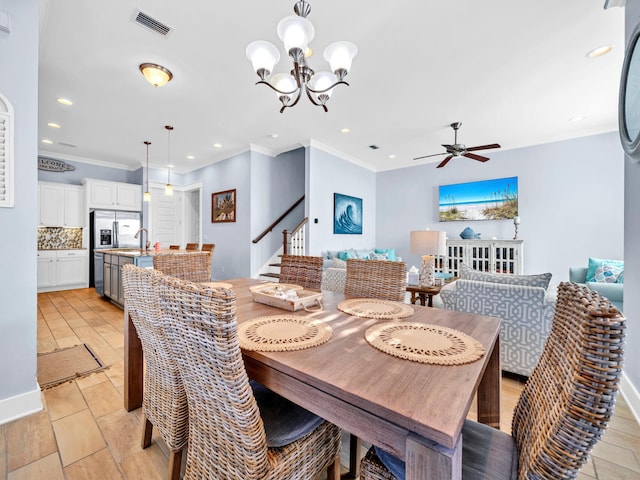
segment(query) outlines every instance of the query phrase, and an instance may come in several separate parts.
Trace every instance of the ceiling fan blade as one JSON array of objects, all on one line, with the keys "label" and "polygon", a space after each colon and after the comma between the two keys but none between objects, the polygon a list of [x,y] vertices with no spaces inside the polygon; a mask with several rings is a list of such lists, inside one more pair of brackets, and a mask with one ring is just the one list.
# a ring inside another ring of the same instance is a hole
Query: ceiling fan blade
[{"label": "ceiling fan blade", "polygon": [[502,147],[498,144],[490,144],[486,145],[478,146],[468,148],[465,150],[470,151],[474,151],[488,149],[500,148]]},{"label": "ceiling fan blade", "polygon": [[444,153],[433,154],[419,157],[413,158],[413,160],[417,160],[421,159],[436,156],[445,155],[448,153],[446,152],[442,152]]},{"label": "ceiling fan blade", "polygon": [[471,153],[464,153],[463,156],[473,159],[478,161],[485,162],[489,160],[489,158]]},{"label": "ceiling fan blade", "polygon": [[453,157],[453,155],[450,155],[444,159],[436,168],[441,168],[445,166]]}]

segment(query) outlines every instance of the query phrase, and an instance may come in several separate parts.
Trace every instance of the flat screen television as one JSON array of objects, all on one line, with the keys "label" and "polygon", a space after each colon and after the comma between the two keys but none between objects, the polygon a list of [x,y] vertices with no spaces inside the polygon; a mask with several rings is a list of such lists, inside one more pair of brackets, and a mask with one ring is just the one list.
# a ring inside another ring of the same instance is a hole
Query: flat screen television
[{"label": "flat screen television", "polygon": [[439,186],[439,221],[499,220],[515,218],[518,214],[518,177],[509,177],[504,178],[448,185]]}]

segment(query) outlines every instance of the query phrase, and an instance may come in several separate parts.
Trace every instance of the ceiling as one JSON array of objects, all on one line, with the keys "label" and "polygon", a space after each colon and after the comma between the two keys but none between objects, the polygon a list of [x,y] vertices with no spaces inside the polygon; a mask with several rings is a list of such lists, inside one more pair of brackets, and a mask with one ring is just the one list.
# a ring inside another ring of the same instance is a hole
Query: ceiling
[{"label": "ceiling", "polygon": [[[469,146],[496,143],[510,149],[617,130],[618,86],[624,51],[624,8],[603,8],[604,0],[456,0],[440,1],[336,0],[310,1],[312,9],[308,18],[317,30],[308,64],[317,71],[328,69],[321,53],[328,44],[338,40],[354,41],[359,50],[347,79],[351,86],[335,88],[326,113],[303,98],[298,105],[279,114],[280,102],[269,88],[254,84],[258,79],[245,56],[245,47],[253,40],[268,40],[281,48],[281,59],[275,70],[284,73],[292,68],[275,31],[280,18],[292,14],[293,0],[249,0],[228,2],[157,0],[82,2],[75,0],[42,0],[39,87],[39,137],[54,143],[39,143],[41,156],[138,168],[145,162],[145,140],[151,141],[149,160],[152,167],[165,168],[169,159],[178,172],[186,172],[250,149],[274,155],[311,142],[376,171],[442,161],[442,156],[413,162],[412,157],[445,151],[440,144],[453,142],[452,122],[463,121],[457,140]],[[171,70],[175,78],[165,87],[153,88],[137,69],[143,62],[159,63]],[[165,38],[132,21],[139,9],[173,29]],[[604,44],[613,46],[611,53],[591,60],[585,53]],[[63,106],[55,101],[59,96],[73,100],[73,106]],[[166,125],[174,126],[169,153]],[[57,130],[46,125],[50,121],[62,125]]]}]

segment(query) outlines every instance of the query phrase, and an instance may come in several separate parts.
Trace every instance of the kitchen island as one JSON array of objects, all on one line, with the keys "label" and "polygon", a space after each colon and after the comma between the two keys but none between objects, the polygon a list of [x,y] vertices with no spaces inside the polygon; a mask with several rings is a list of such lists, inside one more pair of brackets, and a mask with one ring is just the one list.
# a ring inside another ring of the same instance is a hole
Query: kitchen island
[{"label": "kitchen island", "polygon": [[153,257],[160,254],[187,255],[200,252],[196,251],[176,250],[165,249],[156,251],[157,250],[134,249],[130,248],[122,249],[115,249],[99,250],[104,254],[103,283],[96,275],[96,288],[100,282],[103,286],[103,292],[97,288],[96,291],[104,296],[120,307],[124,306],[124,291],[122,287],[121,277],[122,266],[128,264],[132,264],[142,268],[153,268]]}]

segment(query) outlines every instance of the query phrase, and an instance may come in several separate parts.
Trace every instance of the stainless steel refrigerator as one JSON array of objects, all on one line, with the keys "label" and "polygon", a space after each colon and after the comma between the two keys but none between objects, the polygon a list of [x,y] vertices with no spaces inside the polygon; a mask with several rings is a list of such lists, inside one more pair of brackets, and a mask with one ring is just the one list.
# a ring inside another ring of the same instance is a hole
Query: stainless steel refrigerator
[{"label": "stainless steel refrigerator", "polygon": [[115,248],[141,248],[141,238],[133,238],[141,226],[141,212],[133,212],[102,210],[94,210],[90,215],[90,256],[94,260],[90,262],[90,270],[89,274],[90,286],[94,286],[99,294],[103,295],[103,254],[100,250]]}]

